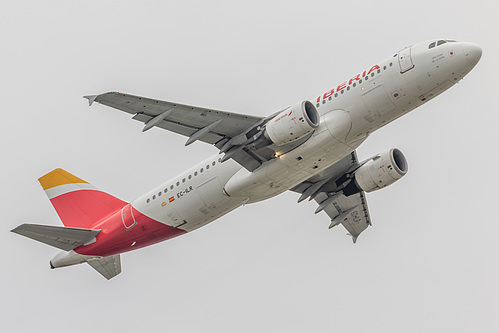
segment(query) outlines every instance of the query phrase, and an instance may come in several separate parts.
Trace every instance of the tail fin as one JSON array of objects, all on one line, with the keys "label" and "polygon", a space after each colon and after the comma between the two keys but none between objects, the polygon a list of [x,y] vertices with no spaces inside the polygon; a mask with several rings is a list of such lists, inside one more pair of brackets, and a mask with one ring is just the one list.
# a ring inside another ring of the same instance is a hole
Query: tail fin
[{"label": "tail fin", "polygon": [[125,202],[105,192],[98,189],[87,182],[61,169],[56,169],[38,179],[48,197],[63,223],[66,227],[81,228],[91,228],[95,223],[126,205]]}]

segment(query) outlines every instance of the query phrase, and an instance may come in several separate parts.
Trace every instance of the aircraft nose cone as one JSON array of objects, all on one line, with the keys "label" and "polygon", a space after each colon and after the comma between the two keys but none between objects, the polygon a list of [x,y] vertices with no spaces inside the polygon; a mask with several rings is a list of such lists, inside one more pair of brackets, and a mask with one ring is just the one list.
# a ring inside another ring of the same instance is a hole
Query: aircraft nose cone
[{"label": "aircraft nose cone", "polygon": [[476,44],[467,42],[463,44],[463,50],[466,58],[472,66],[476,65],[480,59],[482,54],[482,50],[481,47]]}]

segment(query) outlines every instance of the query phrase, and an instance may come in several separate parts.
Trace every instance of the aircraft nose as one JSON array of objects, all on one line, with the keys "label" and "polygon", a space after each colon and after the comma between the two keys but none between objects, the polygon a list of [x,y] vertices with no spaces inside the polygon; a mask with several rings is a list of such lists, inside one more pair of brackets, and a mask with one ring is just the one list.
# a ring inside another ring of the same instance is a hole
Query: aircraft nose
[{"label": "aircraft nose", "polygon": [[467,43],[463,43],[463,50],[466,58],[472,66],[476,65],[480,59],[482,54],[482,50],[480,46],[474,43],[466,42]]}]

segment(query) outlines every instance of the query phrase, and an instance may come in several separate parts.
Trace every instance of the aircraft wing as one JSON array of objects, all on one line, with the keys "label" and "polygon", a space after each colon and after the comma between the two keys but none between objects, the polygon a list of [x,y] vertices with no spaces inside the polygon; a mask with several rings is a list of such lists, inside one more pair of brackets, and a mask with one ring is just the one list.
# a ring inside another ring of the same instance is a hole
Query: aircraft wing
[{"label": "aircraft wing", "polygon": [[[145,123],[144,131],[155,126],[180,134],[190,137],[199,130],[203,129],[216,123],[216,125],[208,129],[205,134],[200,136],[198,140],[213,144],[217,143],[225,137],[235,137],[263,118],[210,109],[202,108],[170,102],[163,101],[121,93],[115,92],[109,92],[94,96],[84,96],[89,100],[90,104],[94,101],[120,110],[134,115],[133,119],[140,121]],[[186,141],[186,145],[191,143]]]},{"label": "aircraft wing", "polygon": [[371,225],[369,213],[364,192],[357,193],[347,196],[342,191],[353,179],[349,177],[355,170],[363,164],[358,162],[355,151],[324,171],[320,174],[311,178],[291,190],[302,194],[299,200],[299,202],[307,198],[314,199],[319,205],[315,213],[323,211],[330,217],[331,221],[329,228],[342,224],[352,237],[354,244],[357,238],[367,227]]},{"label": "aircraft wing", "polygon": [[115,92],[110,92],[98,95],[86,96],[91,106],[94,101],[117,109],[132,114],[134,119],[145,123],[143,132],[153,127],[159,127],[188,137],[186,146],[198,140],[215,145],[224,155],[223,160],[231,158],[250,171],[254,170],[264,162],[274,158],[277,148],[281,154],[289,151],[306,141],[309,136],[278,148],[274,146],[269,146],[257,148],[251,147],[249,143],[255,140],[255,136],[260,133],[260,126],[276,115],[274,114],[266,118],[186,105]]}]

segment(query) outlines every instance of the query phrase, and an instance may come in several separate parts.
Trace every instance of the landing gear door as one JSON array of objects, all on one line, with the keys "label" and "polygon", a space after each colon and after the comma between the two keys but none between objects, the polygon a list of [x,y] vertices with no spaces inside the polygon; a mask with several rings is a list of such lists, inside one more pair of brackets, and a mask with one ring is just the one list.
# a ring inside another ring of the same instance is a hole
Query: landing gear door
[{"label": "landing gear door", "polygon": [[401,72],[402,73],[404,73],[414,68],[414,63],[412,62],[411,51],[411,46],[400,51],[398,59]]}]

